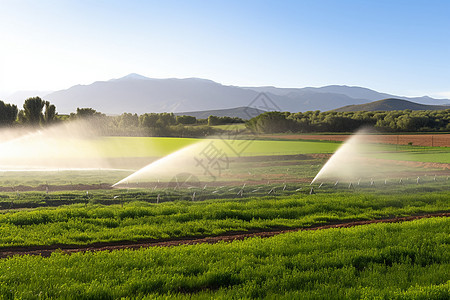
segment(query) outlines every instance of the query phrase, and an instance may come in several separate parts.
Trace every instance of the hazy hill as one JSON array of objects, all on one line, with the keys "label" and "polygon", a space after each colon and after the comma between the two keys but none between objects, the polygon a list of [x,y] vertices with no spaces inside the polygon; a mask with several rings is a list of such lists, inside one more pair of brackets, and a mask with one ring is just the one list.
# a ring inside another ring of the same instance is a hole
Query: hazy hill
[{"label": "hazy hill", "polygon": [[236,108],[216,110],[196,111],[187,112],[175,113],[175,115],[186,115],[195,117],[198,119],[206,119],[211,115],[221,117],[227,116],[228,117],[237,117],[246,120],[250,119],[259,115],[265,112],[256,108],[250,107],[240,107]]},{"label": "hazy hill", "polygon": [[413,102],[405,100],[389,98],[365,104],[355,105],[350,105],[339,108],[333,111],[342,112],[367,111],[383,111],[406,110],[406,109],[413,110],[439,110],[450,109],[450,106],[436,105],[426,105]]},{"label": "hazy hill", "polygon": [[[121,78],[96,82],[89,85],[77,85],[65,90],[58,91],[48,94],[43,98],[55,104],[59,113],[67,113],[74,112],[77,107],[90,107],[108,114],[120,114],[124,112],[138,113],[155,112],[186,112],[225,109],[250,106],[264,111],[271,110],[277,110],[294,112],[312,110],[326,111],[349,105],[366,103],[385,98],[400,98],[364,88],[341,86],[330,86],[318,88],[287,88],[265,87],[247,87],[227,86],[208,80],[195,78],[179,79],[152,79],[136,74],[131,74]],[[450,104],[450,100],[424,97],[415,99],[419,103]]]}]

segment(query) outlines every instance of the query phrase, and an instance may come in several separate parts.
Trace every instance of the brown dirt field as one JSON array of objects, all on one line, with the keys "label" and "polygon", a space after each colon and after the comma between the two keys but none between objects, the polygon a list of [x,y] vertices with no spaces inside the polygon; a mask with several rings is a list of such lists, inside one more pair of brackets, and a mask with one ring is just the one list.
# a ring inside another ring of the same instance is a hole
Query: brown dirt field
[{"label": "brown dirt field", "polygon": [[[450,134],[416,134],[412,135],[367,135],[367,141],[378,143],[395,144],[403,145],[407,145],[411,143],[416,146],[429,146],[450,147]],[[315,140],[338,141],[345,141],[353,135],[264,135],[264,137],[285,139],[306,140]]]},{"label": "brown dirt field", "polygon": [[404,217],[398,217],[382,219],[362,221],[344,222],[325,225],[307,228],[299,228],[268,231],[262,231],[232,232],[219,236],[192,238],[188,238],[177,240],[144,240],[139,242],[131,241],[124,241],[105,243],[97,243],[84,246],[74,245],[66,245],[36,246],[12,247],[8,247],[0,249],[0,258],[5,258],[16,255],[40,255],[44,257],[49,257],[53,251],[60,251],[69,254],[77,252],[98,251],[109,251],[123,249],[137,249],[151,247],[166,247],[184,245],[192,245],[204,243],[214,244],[220,242],[231,242],[237,240],[243,240],[247,238],[257,237],[266,238],[285,233],[307,230],[320,230],[334,228],[346,228],[376,223],[395,223],[415,220],[424,218],[439,217],[450,217],[450,212],[444,212],[442,213],[427,214]]}]

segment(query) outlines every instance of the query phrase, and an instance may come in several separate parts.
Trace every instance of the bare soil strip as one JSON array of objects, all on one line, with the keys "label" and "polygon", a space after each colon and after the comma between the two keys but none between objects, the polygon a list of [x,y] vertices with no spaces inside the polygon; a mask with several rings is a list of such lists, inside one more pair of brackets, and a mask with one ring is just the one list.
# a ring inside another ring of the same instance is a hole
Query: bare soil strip
[{"label": "bare soil strip", "polygon": [[[411,144],[417,146],[429,146],[450,147],[450,134],[412,134],[384,135],[380,134],[378,135],[367,135],[366,137],[367,141],[378,143],[405,145]],[[294,135],[264,135],[264,137],[273,138],[285,139],[304,140],[315,140],[338,141],[345,141],[353,135]]]},{"label": "bare soil strip", "polygon": [[136,249],[152,247],[167,247],[183,245],[192,245],[206,243],[212,244],[220,242],[231,242],[237,240],[243,240],[247,238],[257,237],[264,238],[271,237],[280,234],[291,232],[311,230],[320,230],[334,228],[346,228],[376,223],[394,223],[410,221],[424,218],[441,217],[450,217],[450,212],[440,212],[442,213],[427,214],[404,217],[400,217],[372,220],[345,222],[324,225],[305,228],[300,228],[266,231],[261,231],[231,232],[220,236],[200,237],[187,238],[176,240],[170,239],[132,241],[124,241],[100,243],[96,243],[88,245],[65,245],[61,244],[46,246],[36,246],[8,247],[0,249],[0,258],[5,258],[16,255],[40,255],[44,257],[49,257],[51,253],[57,251],[69,254],[76,252],[99,251],[107,251],[123,249]]}]

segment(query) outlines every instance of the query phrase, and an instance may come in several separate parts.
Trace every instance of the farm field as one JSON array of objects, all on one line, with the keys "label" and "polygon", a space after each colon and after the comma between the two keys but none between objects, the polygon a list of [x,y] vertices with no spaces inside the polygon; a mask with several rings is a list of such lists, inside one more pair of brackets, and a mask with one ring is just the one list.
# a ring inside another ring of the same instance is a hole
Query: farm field
[{"label": "farm field", "polygon": [[[201,142],[207,143],[210,142],[223,143],[224,140],[219,138],[215,139],[172,138],[141,137],[106,137],[94,141],[104,157],[161,157],[169,154],[186,146]],[[269,155],[279,155],[317,153],[333,153],[339,145],[335,143],[319,142],[291,141],[261,140],[245,139],[239,140],[225,139],[227,146],[223,148],[229,156],[237,156],[238,154],[233,149],[235,146],[237,151],[240,150],[238,155],[250,156]]]},{"label": "farm field", "polygon": [[[396,144],[405,145],[411,144],[417,146],[440,147],[450,147],[450,134],[390,134],[386,135],[378,134],[369,135],[370,140],[376,143]],[[289,139],[296,140],[313,140],[336,141],[345,141],[352,135],[330,134],[318,134],[314,135],[310,134],[296,134],[288,135],[281,134],[277,135],[263,135],[264,137],[269,138]]]},{"label": "farm field", "polygon": [[[170,189],[152,191],[146,190],[125,190],[93,191],[87,195],[82,192],[61,192],[49,195],[33,192],[23,194],[19,201],[13,193],[3,195],[0,205],[3,209],[0,219],[0,247],[51,245],[83,245],[91,243],[106,242],[173,239],[189,237],[210,236],[239,232],[276,230],[282,228],[301,228],[348,221],[366,220],[444,212],[450,211],[450,203],[448,199],[448,180],[439,177],[439,181],[430,180],[418,186],[413,183],[401,185],[392,182],[387,185],[378,188],[363,182],[356,190],[350,190],[345,186],[336,186],[329,184],[316,189],[316,194],[310,195],[308,186],[304,185],[300,190],[297,185],[277,186],[276,191],[273,186],[249,186],[245,188],[245,197],[236,192],[236,188],[208,188],[188,189],[179,191]],[[195,191],[197,198],[191,198]]]},{"label": "farm field", "polygon": [[[323,181],[310,185],[311,181],[339,146],[340,142],[272,140],[241,140],[115,137],[93,140],[99,152],[113,168],[46,171],[4,171],[0,174],[0,296],[4,298],[151,298],[158,297],[181,298],[314,298],[325,295],[329,298],[393,297],[439,299],[448,297],[448,246],[444,237],[448,235],[450,152],[447,148],[374,144],[368,153],[375,171],[379,161],[390,162],[382,166],[382,177],[362,178],[356,183]],[[230,158],[226,167],[214,181],[183,181],[179,173],[171,182],[142,180],[127,182],[118,189],[110,186],[160,157],[194,144],[202,146],[174,163],[178,173],[183,171],[183,161],[205,150],[202,145],[223,145],[220,149]],[[394,224],[375,224],[346,229],[324,229],[314,232],[276,233],[328,225],[347,224],[351,226],[357,222],[422,216],[433,218]],[[194,239],[232,240],[245,233],[245,241],[221,242],[211,245],[200,244],[188,246],[137,248],[173,242],[175,246]],[[272,232],[275,236],[262,239],[252,235],[270,236]],[[124,250],[102,251],[119,247]]]},{"label": "farm field", "polygon": [[336,298],[357,299],[366,298],[445,299],[450,296],[449,286],[450,251],[448,241],[450,224],[448,218],[432,218],[397,224],[375,224],[350,228],[288,233],[265,239],[255,238],[229,243],[207,244],[162,248],[158,247],[136,250],[122,250],[67,254],[56,252],[47,258],[39,256],[18,256],[0,260],[0,293],[5,298],[58,298],[73,299],[86,298],[105,299],[125,297],[152,298],[157,297],[207,299],[256,298],[299,299]]}]

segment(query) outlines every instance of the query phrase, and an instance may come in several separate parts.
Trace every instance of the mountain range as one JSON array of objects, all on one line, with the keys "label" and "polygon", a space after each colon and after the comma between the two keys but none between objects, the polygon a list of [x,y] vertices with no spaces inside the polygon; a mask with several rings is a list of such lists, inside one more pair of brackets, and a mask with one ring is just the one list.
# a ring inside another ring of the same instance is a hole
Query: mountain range
[{"label": "mountain range", "polygon": [[313,110],[327,111],[349,105],[364,104],[374,101],[389,98],[407,100],[426,105],[450,105],[450,99],[434,99],[426,96],[411,98],[381,93],[367,88],[336,85],[327,86],[316,88],[312,87],[298,88],[256,87],[244,87],[223,85],[210,80],[197,78],[177,79],[156,79],[148,78],[138,74],[130,74],[124,77],[107,81],[98,81],[88,85],[78,85],[62,90],[46,94],[43,98],[55,104],[59,113],[63,114],[76,111],[77,107],[90,107],[107,114],[120,114],[127,112],[140,114],[150,112],[174,112],[174,113],[250,107],[264,111],[271,110],[277,110],[295,112]]}]

